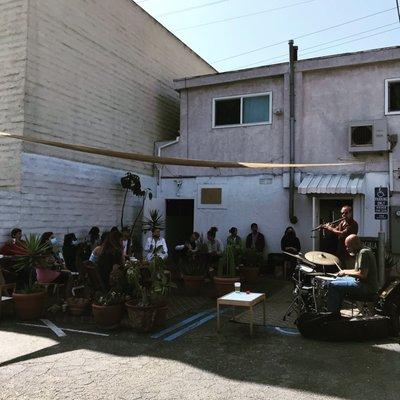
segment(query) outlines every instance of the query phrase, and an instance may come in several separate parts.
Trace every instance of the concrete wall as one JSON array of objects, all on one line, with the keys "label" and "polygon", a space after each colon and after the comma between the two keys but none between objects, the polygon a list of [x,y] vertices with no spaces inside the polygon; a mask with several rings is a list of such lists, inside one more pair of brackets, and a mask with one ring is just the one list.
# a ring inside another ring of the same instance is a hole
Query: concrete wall
[{"label": "concrete wall", "polygon": [[[99,226],[103,230],[108,230],[113,226],[119,224],[123,199],[123,193],[120,187],[120,178],[126,173],[123,171],[85,163],[80,163],[47,156],[23,153],[22,158],[22,189],[18,192],[0,192],[0,201],[2,213],[2,223],[0,231],[0,237],[4,240],[12,228],[17,226],[23,229],[24,233],[42,233],[46,231],[52,231],[61,238],[65,233],[73,232],[80,236],[87,234],[89,228],[94,225]],[[125,224],[131,224],[141,201],[129,194],[125,210]],[[141,175],[142,187],[154,190],[154,181],[152,177]]]},{"label": "concrete wall", "polygon": [[[5,0],[0,0],[0,131],[18,133],[22,135],[24,123],[24,106],[23,108],[26,71],[26,56],[27,46],[26,42],[27,30],[27,9],[26,0],[13,1]],[[9,190],[18,187],[20,183],[20,155],[21,147],[20,143],[13,140],[0,139],[0,190]]]},{"label": "concrete wall", "polygon": [[[210,66],[133,2],[128,0],[0,0],[0,130],[46,139],[110,149],[153,154],[154,141],[176,136],[179,129],[179,95],[173,88],[173,79],[185,75],[195,75],[215,72]],[[49,229],[59,234],[69,231],[84,233],[92,224],[106,228],[118,224],[123,192],[119,186],[119,180],[126,170],[141,174],[148,187],[153,186],[152,165],[61,150],[39,145],[20,143],[1,139],[0,147],[0,244],[4,241],[12,227],[20,226],[27,232],[41,232]]]},{"label": "concrete wall", "polygon": [[[25,133],[35,137],[125,151],[132,151],[152,154],[154,141],[176,136],[179,127],[179,97],[172,87],[174,77],[210,73],[213,69],[133,2],[129,0],[29,0],[28,58],[25,115],[26,122]],[[32,152],[117,168],[133,168],[137,171],[148,174],[152,172],[152,165],[62,151],[32,144],[24,144],[25,151]]]}]

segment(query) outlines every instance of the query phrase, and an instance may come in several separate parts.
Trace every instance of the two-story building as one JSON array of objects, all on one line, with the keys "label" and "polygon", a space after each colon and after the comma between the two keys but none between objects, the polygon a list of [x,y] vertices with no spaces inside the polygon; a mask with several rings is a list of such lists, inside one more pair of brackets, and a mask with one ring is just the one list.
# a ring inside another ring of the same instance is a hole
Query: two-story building
[{"label": "two-story building", "polygon": [[[173,80],[181,76],[216,72],[213,68],[131,0],[10,0],[0,2],[0,131],[58,142],[91,146],[100,148],[152,154],[155,141],[168,139],[175,136],[179,126],[179,97],[173,86]],[[152,165],[70,151],[8,139],[0,139],[0,244],[4,241],[13,227],[20,227],[27,233],[49,231],[62,235],[68,231],[83,234],[94,224],[105,230],[119,223],[124,193],[119,180],[128,170],[140,175],[144,187],[155,188]],[[132,195],[129,199],[125,214],[127,223],[132,221]]]},{"label": "two-story building", "polygon": [[[313,233],[311,229],[323,221],[327,222],[341,217],[339,211],[343,204],[353,205],[354,217],[358,222],[360,235],[376,237],[381,228],[389,235],[389,220],[392,227],[392,246],[395,252],[400,252],[400,241],[394,232],[399,232],[400,212],[400,146],[396,145],[400,127],[400,46],[381,49],[302,60],[295,63],[294,82],[294,136],[291,144],[289,107],[290,103],[289,64],[285,63],[223,73],[198,76],[175,80],[175,88],[181,95],[180,135],[175,141],[163,143],[158,147],[158,153],[164,156],[211,160],[223,160],[255,162],[286,163],[290,162],[290,146],[294,145],[294,162],[299,163],[355,163],[350,165],[296,169],[294,175],[294,208],[291,216],[289,208],[289,174],[287,169],[268,169],[264,170],[166,167],[160,168],[159,195],[158,205],[174,225],[167,234],[174,240],[177,231],[195,229],[204,233],[213,225],[219,228],[219,237],[224,240],[231,226],[236,226],[242,238],[248,233],[252,222],[256,222],[266,237],[268,252],[279,251],[281,238],[285,228],[297,219],[294,225],[305,252],[314,248],[331,250],[333,243],[322,234]],[[375,188],[388,187],[390,194],[391,218],[382,221],[375,219]]]}]

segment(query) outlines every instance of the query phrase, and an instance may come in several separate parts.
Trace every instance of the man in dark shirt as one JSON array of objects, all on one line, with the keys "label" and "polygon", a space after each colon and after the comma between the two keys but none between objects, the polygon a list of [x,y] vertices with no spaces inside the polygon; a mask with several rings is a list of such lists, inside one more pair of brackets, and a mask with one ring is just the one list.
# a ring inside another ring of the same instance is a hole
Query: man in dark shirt
[{"label": "man in dark shirt", "polygon": [[345,240],[349,235],[358,233],[358,226],[357,222],[353,219],[352,214],[352,208],[347,205],[341,208],[341,214],[343,219],[336,228],[328,224],[323,225],[323,229],[333,233],[338,237],[338,245],[336,254],[340,260],[342,265],[346,267],[350,260],[350,256],[346,248],[345,244]]},{"label": "man in dark shirt", "polygon": [[379,290],[378,273],[375,257],[371,249],[363,246],[362,242],[357,235],[352,234],[346,238],[345,245],[350,254],[355,255],[355,264],[354,269],[345,269],[340,271],[337,278],[330,283],[328,291],[327,305],[328,311],[332,312],[339,313],[344,297],[347,295],[357,297],[375,293]]},{"label": "man in dark shirt", "polygon": [[263,234],[258,231],[258,226],[256,223],[252,223],[251,226],[251,233],[247,236],[246,241],[246,248],[251,248],[255,249],[259,252],[263,253],[265,246],[265,238]]}]

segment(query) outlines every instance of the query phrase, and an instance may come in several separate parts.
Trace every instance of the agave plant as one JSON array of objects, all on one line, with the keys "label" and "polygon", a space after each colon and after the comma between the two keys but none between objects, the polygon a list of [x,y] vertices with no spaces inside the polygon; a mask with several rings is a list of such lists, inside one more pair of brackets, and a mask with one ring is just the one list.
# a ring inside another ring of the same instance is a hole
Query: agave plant
[{"label": "agave plant", "polygon": [[165,222],[163,217],[161,213],[156,209],[151,209],[153,210],[149,210],[149,216],[144,218],[142,228],[144,232],[152,231],[154,229],[158,229],[163,230],[165,226]]},{"label": "agave plant", "polygon": [[36,268],[45,268],[49,266],[46,259],[49,249],[49,243],[41,243],[40,236],[33,234],[28,235],[30,236],[25,236],[25,240],[18,245],[16,250],[17,255],[14,256],[15,261],[13,264],[13,269],[18,272],[24,269],[32,270]]}]

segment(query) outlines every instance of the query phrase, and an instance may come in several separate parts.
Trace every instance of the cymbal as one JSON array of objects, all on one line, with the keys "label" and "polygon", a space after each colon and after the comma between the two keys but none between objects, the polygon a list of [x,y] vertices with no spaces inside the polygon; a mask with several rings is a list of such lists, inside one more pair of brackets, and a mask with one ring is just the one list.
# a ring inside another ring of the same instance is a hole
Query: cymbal
[{"label": "cymbal", "polygon": [[288,252],[282,251],[283,253],[288,255],[301,261],[304,263],[309,264],[315,266],[317,266],[314,263],[305,258],[304,257],[304,256],[297,254],[293,254]]},{"label": "cymbal", "polygon": [[334,255],[326,252],[318,251],[310,251],[305,254],[305,258],[309,261],[320,265],[335,265],[339,263],[339,259]]}]

